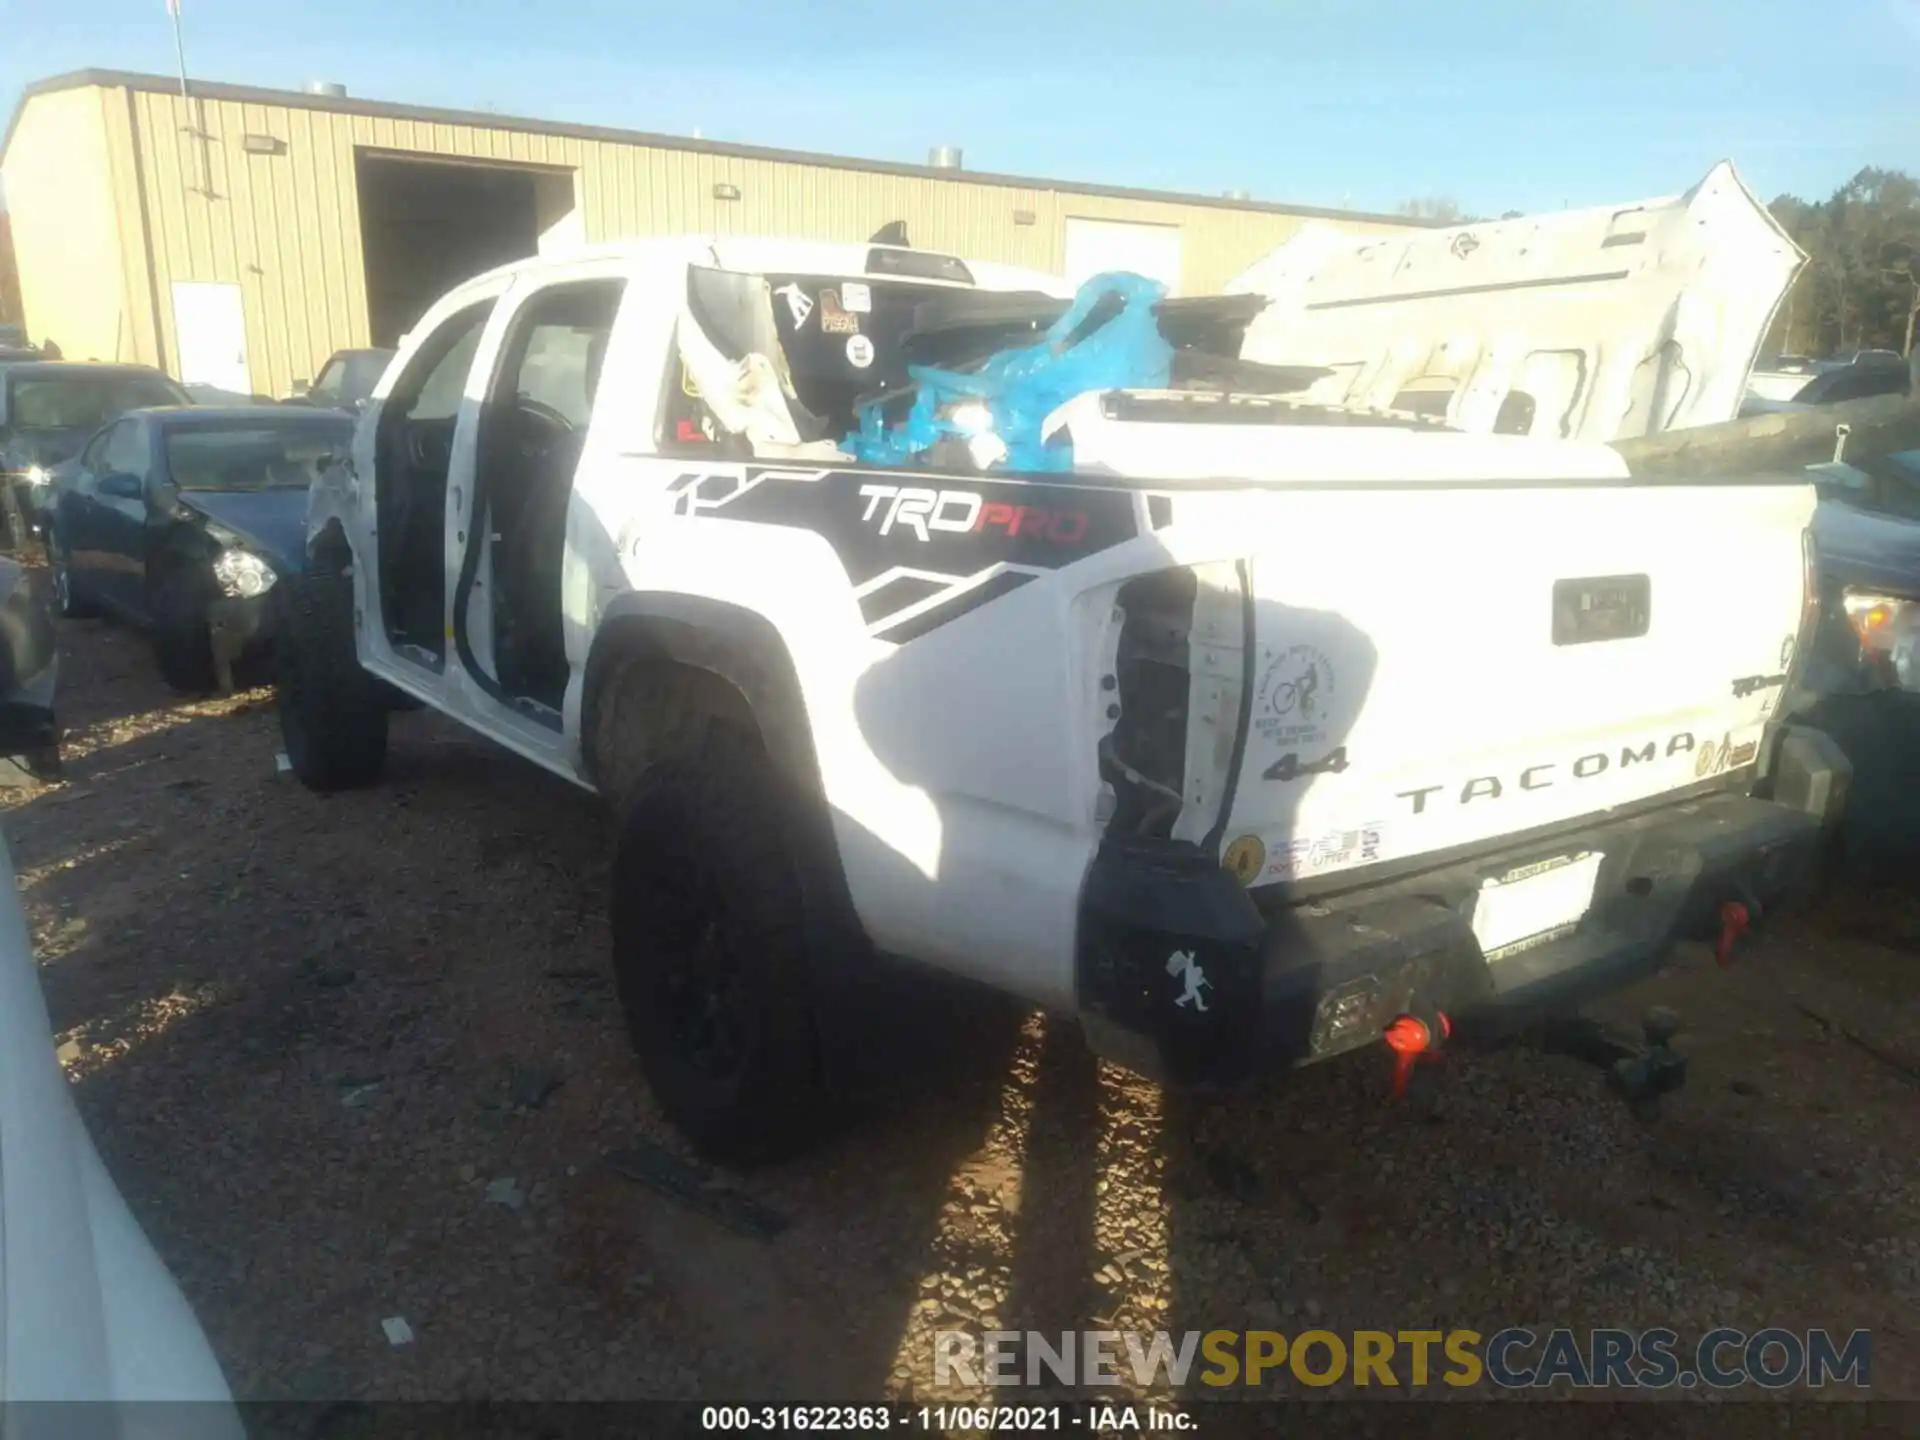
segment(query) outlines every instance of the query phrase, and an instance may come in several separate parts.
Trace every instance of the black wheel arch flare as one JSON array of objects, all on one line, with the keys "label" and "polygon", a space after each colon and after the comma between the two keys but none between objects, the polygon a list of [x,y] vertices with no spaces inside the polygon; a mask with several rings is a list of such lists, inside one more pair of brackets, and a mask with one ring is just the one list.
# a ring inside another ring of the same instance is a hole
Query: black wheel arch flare
[{"label": "black wheel arch flare", "polygon": [[743,697],[771,760],[789,784],[794,804],[789,850],[802,891],[812,991],[829,1082],[854,1079],[866,1026],[873,1023],[870,981],[879,958],[855,909],[834,833],[807,712],[792,657],[774,625],[763,616],[736,605],[675,592],[627,592],[599,627],[586,665],[581,706],[582,764],[588,778],[595,781],[599,764],[592,752],[595,708],[620,662],[636,656],[704,671],[729,685]]}]

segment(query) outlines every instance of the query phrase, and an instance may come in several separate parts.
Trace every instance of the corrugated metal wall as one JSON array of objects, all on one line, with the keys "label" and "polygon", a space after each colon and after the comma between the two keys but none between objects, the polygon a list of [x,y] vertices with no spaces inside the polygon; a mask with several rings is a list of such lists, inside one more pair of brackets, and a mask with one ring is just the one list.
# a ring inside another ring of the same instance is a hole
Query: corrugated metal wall
[{"label": "corrugated metal wall", "polygon": [[67,359],[135,359],[137,337],[129,331],[128,296],[122,268],[123,242],[116,229],[118,194],[111,182],[107,131],[102,108],[108,97],[99,89],[82,89],[39,96],[27,107],[8,149],[4,174],[25,323],[35,341],[52,340]]},{"label": "corrugated metal wall", "polygon": [[[862,240],[891,219],[905,220],[915,245],[1054,271],[1062,269],[1067,218],[1082,217],[1176,225],[1183,231],[1183,290],[1196,294],[1216,288],[1299,227],[1301,220],[1272,212],[981,183],[960,173],[948,180],[472,126],[197,97],[190,104],[174,93],[118,89],[89,91],[107,120],[107,145],[134,314],[129,317],[144,357],[178,364],[170,298],[174,281],[228,282],[241,286],[251,380],[255,390],[280,395],[296,379],[310,378],[332,349],[368,343],[367,304],[355,170],[355,149],[571,169],[587,240],[697,230]],[[248,136],[273,136],[284,148],[277,153],[249,153]],[[737,186],[738,200],[715,199],[715,184]],[[29,102],[29,113],[64,96],[42,95]],[[1340,222],[1346,228],[1379,231],[1386,224]],[[152,254],[138,242],[144,214]]]}]

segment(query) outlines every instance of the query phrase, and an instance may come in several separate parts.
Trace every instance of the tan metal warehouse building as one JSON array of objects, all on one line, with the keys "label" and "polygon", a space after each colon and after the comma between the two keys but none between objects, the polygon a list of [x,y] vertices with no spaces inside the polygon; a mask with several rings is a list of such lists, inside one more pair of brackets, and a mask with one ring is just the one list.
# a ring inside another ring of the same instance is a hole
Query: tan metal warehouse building
[{"label": "tan metal warehouse building", "polygon": [[476,271],[540,250],[649,233],[718,232],[865,240],[887,222],[903,221],[915,246],[1080,276],[1105,268],[1141,269],[1189,294],[1215,289],[1312,218],[1376,234],[1414,223],[1385,217],[865,161],[289,91],[195,82],[184,99],[177,78],[85,70],[29,85],[0,144],[0,172],[11,217],[25,320],[35,339],[52,339],[68,359],[139,360],[217,387],[281,396],[336,349],[392,343],[439,292]]}]

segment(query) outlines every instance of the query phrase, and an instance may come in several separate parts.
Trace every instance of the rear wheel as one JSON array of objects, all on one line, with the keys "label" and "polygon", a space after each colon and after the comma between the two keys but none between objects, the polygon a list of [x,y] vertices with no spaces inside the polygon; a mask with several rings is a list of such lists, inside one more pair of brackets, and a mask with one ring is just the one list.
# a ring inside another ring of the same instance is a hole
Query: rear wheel
[{"label": "rear wheel", "polygon": [[787,1158],[812,1147],[833,1125],[821,1077],[804,935],[801,891],[788,839],[790,794],[756,738],[718,724],[696,743],[663,747],[665,755],[636,781],[624,818],[613,874],[612,934],[618,991],[640,1063],[666,1116],[707,1158],[744,1166]]},{"label": "rear wheel", "polygon": [[171,688],[183,694],[203,695],[217,688],[209,613],[214,593],[211,574],[199,575],[200,567],[184,560],[168,564],[153,578],[149,609],[153,623],[153,645],[161,674]]},{"label": "rear wheel", "polygon": [[387,698],[381,686],[360,667],[356,652],[351,578],[340,573],[308,573],[286,577],[274,587],[276,622],[274,640],[276,702],[285,750],[293,773],[309,788],[323,792],[366,786],[380,778],[387,750]]}]

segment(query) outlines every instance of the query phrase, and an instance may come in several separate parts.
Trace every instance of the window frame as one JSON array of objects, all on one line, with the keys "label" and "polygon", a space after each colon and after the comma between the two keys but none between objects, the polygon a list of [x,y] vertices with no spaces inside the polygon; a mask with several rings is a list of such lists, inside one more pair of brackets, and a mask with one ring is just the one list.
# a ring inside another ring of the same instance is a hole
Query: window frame
[{"label": "window frame", "polygon": [[[337,355],[329,358],[320,373],[310,385],[307,393],[309,398],[318,397],[325,398],[330,395],[337,399],[344,385],[346,373],[346,361]],[[328,384],[331,376],[334,383],[329,391]]]},{"label": "window frame", "polygon": [[115,419],[100,428],[87,442],[80,454],[78,464],[80,469],[86,473],[96,475],[107,473],[102,468],[114,431],[132,422],[124,419]]},{"label": "window frame", "polygon": [[126,417],[113,422],[110,431],[125,428],[128,446],[139,445],[140,455],[134,467],[122,469],[111,459],[116,440],[110,433],[100,458],[106,467],[102,474],[126,474],[141,480],[144,484],[150,479],[151,465],[151,445],[144,424],[136,418]]},{"label": "window frame", "polygon": [[[492,369],[481,403],[483,414],[514,404],[523,392],[517,386],[533,333],[540,328],[539,311],[544,303],[559,292],[608,287],[615,293],[606,331],[609,350],[632,279],[624,273],[563,275],[548,279],[516,296],[493,358]],[[601,374],[585,398],[587,412],[584,423],[574,433],[584,434],[592,425],[599,380],[604,379],[606,357],[603,353]]]}]

